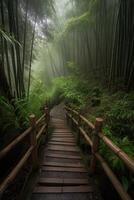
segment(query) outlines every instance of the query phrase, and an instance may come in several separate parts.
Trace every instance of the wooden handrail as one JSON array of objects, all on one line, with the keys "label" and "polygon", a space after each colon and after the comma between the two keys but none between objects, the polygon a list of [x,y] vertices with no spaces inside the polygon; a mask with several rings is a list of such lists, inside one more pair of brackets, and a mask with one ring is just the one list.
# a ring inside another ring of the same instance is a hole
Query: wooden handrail
[{"label": "wooden handrail", "polygon": [[36,125],[37,125],[41,122],[43,121],[41,120],[44,120],[46,116],[46,113],[44,114],[36,121]]},{"label": "wooden handrail", "polygon": [[39,132],[38,132],[36,136],[36,140],[38,141],[40,137],[46,128],[47,126],[47,124],[46,124],[44,125],[43,125]]},{"label": "wooden handrail", "polygon": [[[19,136],[15,139],[2,150],[0,152],[0,160],[8,154],[14,147],[26,137],[31,133],[32,129],[32,127],[30,127],[26,130]],[[45,119],[46,115],[46,113],[44,114],[36,121],[36,125],[39,125],[42,120]]]},{"label": "wooden handrail", "polygon": [[129,157],[128,156],[125,152],[124,152],[116,145],[107,137],[104,135],[102,134],[104,133],[99,133],[99,136],[103,141],[112,151],[113,152],[121,159],[130,170],[134,173],[134,161]]},{"label": "wooden handrail", "polygon": [[80,127],[79,129],[81,133],[84,137],[87,143],[92,147],[93,143],[90,137],[87,135],[86,131],[83,131],[85,130]]},{"label": "wooden handrail", "polygon": [[[1,197],[3,193],[9,185],[16,177],[17,175],[23,167],[29,158],[30,157],[32,157],[32,168],[35,169],[38,165],[37,145],[39,139],[44,132],[46,133],[48,125],[49,114],[48,107],[47,109],[46,107],[45,112],[38,120],[36,120],[35,115],[31,115],[30,118],[30,127],[19,136],[15,139],[8,145],[2,150],[0,152],[0,159],[4,158],[9,152],[16,147],[16,145],[23,141],[25,138],[29,136],[30,138],[30,146],[25,154],[21,157],[19,162],[17,164],[11,171],[8,176],[4,179],[0,186],[0,197]],[[44,125],[42,124],[45,123]]]},{"label": "wooden handrail", "polygon": [[34,147],[33,146],[29,148],[27,152],[26,152],[18,163],[15,167],[9,174],[0,186],[0,193],[3,193],[4,191],[8,186],[15,178],[26,162],[30,156]]},{"label": "wooden handrail", "polygon": [[27,136],[29,135],[32,130],[32,129],[30,126],[28,129],[19,136],[13,141],[2,150],[0,152],[0,159],[1,159],[7,155],[13,148]]},{"label": "wooden handrail", "polygon": [[80,115],[80,117],[83,121],[84,122],[85,122],[87,126],[93,130],[95,129],[95,128],[94,124],[87,120],[84,116]]},{"label": "wooden handrail", "polygon": [[[99,136],[110,149],[121,159],[132,172],[134,172],[134,161],[124,152],[107,137],[101,132],[98,134]],[[82,120],[86,122],[90,129],[92,126],[93,131],[95,128],[95,126],[84,117],[83,116],[78,114]],[[70,117],[72,116],[68,114],[69,117],[73,119],[72,120],[75,122],[76,126],[78,124],[77,120],[72,117]],[[70,110],[74,112],[74,110],[70,108],[69,107],[65,107],[65,109],[67,108],[67,110]],[[87,136],[88,138],[88,135]]]},{"label": "wooden handrail", "polygon": [[81,118],[84,123],[85,121],[85,125],[86,123],[88,127],[89,126],[93,131],[95,128],[94,124],[89,121],[83,116],[80,114],[78,113],[80,112],[73,110],[75,109],[68,108],[70,107],[65,106],[65,109],[70,111]]},{"label": "wooden handrail", "polygon": [[132,200],[131,198],[127,193],[122,186],[122,185],[119,180],[118,180],[116,176],[112,171],[108,165],[99,153],[96,153],[95,155],[98,160],[101,164],[102,167],[107,175],[111,181],[114,187],[120,195],[122,200]]},{"label": "wooden handrail", "polygon": [[[116,190],[120,196],[122,200],[131,200],[131,198],[128,193],[127,193],[118,179],[114,174],[108,165],[99,153],[98,148],[99,150],[99,139],[100,139],[111,149],[113,153],[119,157],[132,173],[134,173],[134,160],[133,160],[124,152],[107,137],[104,135],[101,128],[102,128],[102,121],[104,121],[100,118],[96,118],[96,124],[94,125],[83,116],[79,114],[80,113],[76,111],[71,108],[66,106],[65,108],[67,112],[66,113],[67,117],[75,124],[81,134],[85,139],[87,143],[91,146],[92,152],[91,166],[90,170],[93,172],[95,169],[96,163],[96,159],[100,162],[102,167],[107,175],[111,181]],[[83,121],[86,124],[89,129],[93,130],[94,135],[92,139],[90,137],[87,132],[82,126]],[[74,115],[71,114],[74,113]],[[77,118],[75,117],[76,115],[77,117]]]}]

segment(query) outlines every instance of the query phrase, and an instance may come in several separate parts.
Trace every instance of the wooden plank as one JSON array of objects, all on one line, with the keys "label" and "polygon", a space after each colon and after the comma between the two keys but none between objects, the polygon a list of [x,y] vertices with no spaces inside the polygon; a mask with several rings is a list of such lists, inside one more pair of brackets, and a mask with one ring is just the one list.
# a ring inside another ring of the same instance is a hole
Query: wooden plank
[{"label": "wooden plank", "polygon": [[51,137],[69,137],[74,138],[74,136],[72,134],[68,133],[64,133],[58,134],[60,133],[55,133],[51,135],[53,136]]},{"label": "wooden plank", "polygon": [[74,142],[75,144],[75,138],[74,137],[70,138],[72,137],[63,137],[65,136],[60,137],[54,136],[55,137],[51,137],[51,141],[54,141],[52,140],[58,141],[58,140],[62,142]]},{"label": "wooden plank", "polygon": [[73,185],[84,185],[89,184],[88,179],[79,179],[75,178],[67,179],[69,178],[64,178],[63,180],[63,184],[66,185],[66,184]]},{"label": "wooden plank", "polygon": [[64,138],[65,140],[68,139],[74,140],[74,137],[72,136],[68,136],[64,135],[60,136],[56,135],[52,135],[51,139]]},{"label": "wooden plank", "polygon": [[53,153],[65,155],[74,155],[78,156],[79,154],[79,152],[69,151],[59,150],[55,150],[45,149],[47,150],[46,153],[52,153],[53,155]]},{"label": "wooden plank", "polygon": [[83,168],[83,165],[79,162],[74,163],[76,164],[72,163],[66,163],[52,162],[45,162],[41,164],[44,166],[51,166],[64,167],[68,167],[79,168]]},{"label": "wooden plank", "polygon": [[81,157],[80,156],[70,155],[66,155],[53,153],[48,153],[47,152],[46,157],[58,158],[71,159],[81,159]]},{"label": "wooden plank", "polygon": [[44,187],[41,186],[39,186],[35,188],[33,192],[34,193],[38,194],[45,193],[62,193],[62,187],[50,187],[44,186],[46,187],[42,186]]},{"label": "wooden plank", "polygon": [[77,151],[79,152],[80,151],[78,147],[76,145],[74,146],[69,147],[71,146],[66,146],[62,145],[64,146],[56,145],[48,145],[47,148],[50,148],[48,149],[53,148],[54,148],[54,150],[60,149],[63,150],[67,150],[74,151],[72,150]]},{"label": "wooden plank", "polygon": [[54,146],[53,144],[52,146],[48,146],[47,149],[50,150],[62,151],[75,152],[80,152],[79,149],[75,148],[76,147],[72,148],[74,147],[60,146],[56,145]]},{"label": "wooden plank", "polygon": [[73,186],[69,187],[71,186],[67,186],[61,187],[62,186],[53,187],[49,186],[51,187],[47,186],[40,186],[35,188],[34,193],[39,194],[43,193],[42,194],[46,193],[44,194],[49,193],[89,193],[93,192],[93,188],[90,186],[85,186],[81,185],[83,186]]},{"label": "wooden plank", "polygon": [[61,132],[66,133],[70,133],[72,132],[68,129],[55,129],[53,133],[58,133],[56,132],[63,133]]},{"label": "wooden plank", "polygon": [[57,186],[58,185],[62,186],[63,184],[63,178],[40,178],[38,182],[38,184],[43,185],[50,185],[48,186],[53,185],[55,184]]},{"label": "wooden plank", "polygon": [[68,146],[76,146],[75,143],[71,143],[61,142],[48,142],[48,145],[55,145]]},{"label": "wooden plank", "polygon": [[60,138],[53,138],[49,141],[53,141],[56,142],[54,141],[61,142],[70,142],[74,143],[76,141],[74,139],[70,139]]},{"label": "wooden plank", "polygon": [[90,186],[69,186],[71,187],[67,186],[69,187],[62,187],[62,192],[65,193],[89,193],[93,192],[93,188]]},{"label": "wooden plank", "polygon": [[74,135],[70,132],[71,133],[64,133],[60,132],[62,133],[54,133],[51,135],[69,135],[73,136]]},{"label": "wooden plank", "polygon": [[78,173],[76,172],[85,173],[87,172],[86,169],[82,168],[78,168],[66,167],[51,167],[49,166],[45,167],[47,166],[41,168],[43,169],[41,170],[46,171],[54,171],[61,172],[59,171],[64,172],[75,172]]},{"label": "wooden plank", "polygon": [[73,140],[74,142],[74,137],[72,136],[64,136],[66,135],[58,136],[54,136],[52,135],[51,139],[62,139],[67,140],[65,139],[69,140]]},{"label": "wooden plank", "polygon": [[77,179],[73,178],[75,179],[70,178],[72,179],[64,178],[40,178],[38,182],[38,184],[43,185],[55,185],[53,184],[62,186],[65,185],[71,185],[69,186],[74,185],[87,185],[88,183],[88,179],[79,179],[75,178]]},{"label": "wooden plank", "polygon": [[51,138],[50,142],[51,141],[64,142],[68,142],[72,143],[70,142],[75,143],[75,140],[73,139],[74,140],[70,139],[66,139],[65,141],[65,138]]}]

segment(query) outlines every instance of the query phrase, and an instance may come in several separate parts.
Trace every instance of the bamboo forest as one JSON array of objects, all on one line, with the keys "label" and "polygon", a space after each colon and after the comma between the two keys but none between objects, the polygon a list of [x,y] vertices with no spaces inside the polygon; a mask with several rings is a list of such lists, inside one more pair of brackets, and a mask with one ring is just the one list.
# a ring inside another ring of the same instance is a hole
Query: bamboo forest
[{"label": "bamboo forest", "polygon": [[0,0],[0,200],[96,200],[134,200],[134,195],[134,0]]}]

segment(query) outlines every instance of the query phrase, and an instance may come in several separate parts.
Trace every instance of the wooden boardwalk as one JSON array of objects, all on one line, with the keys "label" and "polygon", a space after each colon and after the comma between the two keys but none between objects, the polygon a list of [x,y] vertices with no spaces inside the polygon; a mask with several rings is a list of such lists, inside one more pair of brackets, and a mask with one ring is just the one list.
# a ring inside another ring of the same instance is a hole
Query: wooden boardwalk
[{"label": "wooden boardwalk", "polygon": [[51,124],[53,127],[53,131],[51,139],[48,142],[44,155],[44,159],[41,164],[40,169],[40,175],[37,182],[32,195],[31,200],[73,200],[97,200],[98,198],[94,192],[94,189],[91,182],[88,177],[87,171],[81,161],[80,151],[76,144],[75,139],[71,132],[66,123],[65,114],[61,106],[56,106],[51,113]]}]

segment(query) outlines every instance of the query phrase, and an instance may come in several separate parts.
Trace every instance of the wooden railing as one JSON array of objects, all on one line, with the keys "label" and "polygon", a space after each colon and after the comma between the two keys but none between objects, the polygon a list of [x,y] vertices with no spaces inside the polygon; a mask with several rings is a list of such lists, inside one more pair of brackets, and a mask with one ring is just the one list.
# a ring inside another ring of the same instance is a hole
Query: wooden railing
[{"label": "wooden railing", "polygon": [[[66,115],[68,120],[71,120],[72,125],[75,124],[77,129],[79,130],[77,136],[78,143],[80,140],[80,136],[83,136],[87,143],[91,146],[92,156],[90,166],[90,170],[92,173],[95,172],[96,166],[96,161],[98,160],[106,174],[112,183],[114,187],[120,196],[122,200],[132,200],[132,199],[128,193],[125,190],[119,180],[109,166],[102,156],[99,153],[99,146],[100,140],[102,140],[108,148],[120,158],[126,166],[131,172],[132,173],[134,173],[134,160],[133,160],[124,152],[117,146],[107,137],[103,134],[102,129],[103,119],[99,118],[96,118],[96,120],[95,125],[90,122],[83,116],[76,111],[67,106],[65,107],[66,111]],[[92,132],[92,137],[91,135]]]},{"label": "wooden railing", "polygon": [[7,188],[15,179],[18,174],[22,169],[28,160],[31,158],[31,162],[32,168],[33,170],[37,169],[39,164],[38,157],[38,144],[40,140],[41,135],[45,135],[43,136],[46,137],[49,118],[49,113],[48,108],[45,108],[44,113],[40,119],[36,120],[36,118],[34,114],[30,115],[29,117],[30,123],[30,127],[25,131],[21,134],[8,145],[2,150],[0,152],[0,160],[1,160],[7,156],[7,154],[11,152],[11,150],[15,149],[18,144],[23,143],[25,139],[29,139],[26,141],[29,141],[28,148],[20,159],[16,165],[4,179],[2,183],[0,185],[0,196],[1,198],[3,193]]}]

